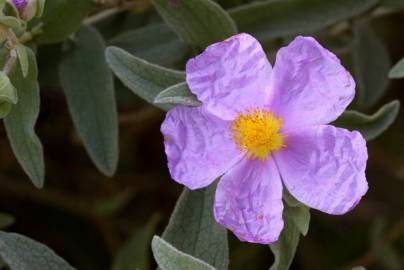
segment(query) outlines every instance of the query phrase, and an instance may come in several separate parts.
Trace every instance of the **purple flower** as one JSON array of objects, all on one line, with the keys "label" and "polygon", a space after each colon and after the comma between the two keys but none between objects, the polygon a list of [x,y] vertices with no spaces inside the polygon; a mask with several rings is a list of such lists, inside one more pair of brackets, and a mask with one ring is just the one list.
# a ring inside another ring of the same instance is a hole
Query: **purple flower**
[{"label": "purple flower", "polygon": [[367,156],[366,142],[359,132],[337,128],[328,124],[338,118],[354,98],[355,83],[351,75],[344,68],[336,56],[324,48],[312,37],[298,37],[286,47],[279,49],[273,69],[258,41],[248,34],[239,34],[224,41],[211,45],[200,55],[188,61],[186,68],[186,80],[191,90],[204,104],[200,107],[179,106],[169,111],[161,128],[165,138],[165,149],[168,159],[168,167],[174,180],[192,189],[204,188],[222,175],[215,194],[214,213],[216,221],[231,230],[240,240],[266,244],[277,241],[283,226],[282,182],[290,193],[298,200],[309,207],[331,214],[340,215],[350,211],[367,191],[368,187],[365,175]]}]

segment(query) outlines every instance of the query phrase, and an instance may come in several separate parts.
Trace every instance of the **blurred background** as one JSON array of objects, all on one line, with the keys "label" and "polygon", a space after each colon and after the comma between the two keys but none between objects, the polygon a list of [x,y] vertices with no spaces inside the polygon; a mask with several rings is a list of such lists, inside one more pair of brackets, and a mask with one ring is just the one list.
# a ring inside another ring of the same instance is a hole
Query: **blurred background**
[{"label": "blurred background", "polygon": [[[162,136],[159,129],[166,113],[157,108],[143,102],[116,80],[116,95],[119,106],[120,140],[120,158],[119,167],[115,176],[108,178],[99,173],[90,160],[74,130],[59,80],[57,67],[67,49],[63,43],[38,47],[38,54],[41,95],[41,111],[36,130],[44,145],[47,177],[45,187],[40,190],[34,188],[14,158],[3,127],[0,127],[0,225],[10,230],[26,235],[49,246],[78,269],[115,270],[132,268],[117,268],[117,263],[128,250],[135,250],[132,260],[143,260],[142,265],[149,265],[151,270],[155,267],[149,247],[152,234],[161,234],[169,218],[182,187],[171,180],[167,169]],[[366,196],[355,210],[343,216],[330,216],[313,210],[309,234],[301,239],[292,269],[314,270],[319,269],[348,269],[360,265],[369,269],[404,270],[404,112],[401,112],[392,127],[379,137],[369,142],[369,159],[367,173],[370,189]],[[108,45],[115,45],[149,61],[182,70],[187,59],[197,53],[176,37],[163,22],[149,0],[139,0],[120,7],[119,11],[102,19],[93,16],[112,8],[103,2],[86,20],[101,32]],[[360,16],[351,20],[345,20],[313,34],[321,43],[339,56],[348,70],[355,74],[354,54],[359,42],[354,35],[372,29],[372,33],[382,45],[373,55],[376,64],[387,60],[391,66],[404,56],[404,9],[390,8],[370,10],[372,14],[364,29],[361,25],[364,19]],[[230,269],[268,269],[274,259],[267,246],[241,243],[230,235]],[[354,104],[353,108],[369,114],[374,113],[383,105],[395,99],[404,102],[404,79],[387,81],[386,69],[375,75],[386,76],[386,93],[373,105],[365,108]],[[275,38],[262,41],[272,63],[278,48],[289,42],[289,38]],[[218,1],[222,7],[229,9],[252,1],[232,0]],[[365,38],[359,48],[365,50],[368,43]]]}]

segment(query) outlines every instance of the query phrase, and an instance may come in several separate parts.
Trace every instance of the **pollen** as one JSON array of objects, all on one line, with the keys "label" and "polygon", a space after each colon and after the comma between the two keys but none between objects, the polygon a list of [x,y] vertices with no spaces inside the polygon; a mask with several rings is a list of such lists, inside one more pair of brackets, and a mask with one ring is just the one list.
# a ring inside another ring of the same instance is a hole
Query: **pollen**
[{"label": "pollen", "polygon": [[240,113],[235,120],[231,123],[230,128],[232,135],[232,140],[234,140],[241,151],[247,151],[247,158],[266,160],[272,152],[282,149],[285,145],[284,142],[285,136],[280,133],[280,130],[282,126],[282,119],[277,117],[271,112],[257,109],[249,111],[246,113]]}]

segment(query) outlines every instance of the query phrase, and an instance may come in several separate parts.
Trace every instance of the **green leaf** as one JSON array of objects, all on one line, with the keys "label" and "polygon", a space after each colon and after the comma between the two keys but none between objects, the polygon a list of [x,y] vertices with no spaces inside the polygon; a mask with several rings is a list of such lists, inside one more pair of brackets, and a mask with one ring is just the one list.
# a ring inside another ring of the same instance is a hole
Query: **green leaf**
[{"label": "green leaf", "polygon": [[157,223],[159,218],[156,214],[142,227],[134,231],[132,235],[128,241],[120,251],[114,261],[113,265],[112,270],[128,270],[147,269],[151,269],[149,261],[149,255],[150,243]]},{"label": "green leaf", "polygon": [[222,9],[218,4],[210,0],[193,0],[181,1],[159,0],[152,0],[157,10],[171,29],[176,32],[181,39],[188,43],[200,48],[204,48],[213,43],[218,41],[222,41],[238,32],[235,24],[227,12]]},{"label": "green leaf", "polygon": [[0,71],[0,101],[9,102],[7,103],[16,104],[18,101],[17,92],[15,88],[11,82],[8,76],[2,71]]},{"label": "green leaf", "polygon": [[216,223],[213,216],[213,203],[216,186],[213,184],[206,188],[193,191],[185,189],[179,199],[170,219],[170,222],[161,237],[178,249],[188,254],[205,261],[219,270],[227,270],[228,266],[228,246],[227,233],[225,229]]},{"label": "green leaf", "polygon": [[18,28],[22,26],[23,22],[19,19],[15,17],[11,16],[0,16],[0,24],[1,24],[10,28]]},{"label": "green leaf", "polygon": [[36,17],[41,17],[43,14],[45,6],[46,0],[37,0],[37,8]]},{"label": "green leaf", "polygon": [[[307,235],[310,219],[310,215],[309,208],[301,204],[295,206],[290,206],[288,203],[288,198],[284,206],[283,216],[285,224],[282,232],[278,241],[270,245],[270,247],[274,255],[275,259],[274,263],[269,270],[288,270],[292,264],[296,251],[300,238],[300,234]],[[291,195],[289,199],[290,201]],[[295,205],[295,203],[291,204]]]},{"label": "green leaf", "polygon": [[23,76],[26,77],[28,73],[29,65],[27,48],[22,44],[17,44],[15,48],[16,48],[17,54],[21,68]]},{"label": "green leaf", "polygon": [[0,232],[0,255],[11,270],[73,270],[75,269],[71,266],[54,252],[44,245],[26,237],[15,233]]},{"label": "green leaf", "polygon": [[93,8],[94,0],[48,0],[45,4],[43,14],[40,20],[35,20],[37,22],[43,23],[42,31],[37,40],[38,42],[43,44],[56,43],[62,41],[78,30],[82,21]]},{"label": "green leaf", "polygon": [[[185,74],[182,72],[162,67],[151,63],[134,56],[119,48],[113,47],[108,47],[106,50],[106,58],[109,65],[115,74],[123,83],[127,87],[140,97],[153,105],[154,98],[163,90],[172,85],[176,84],[185,80]],[[167,109],[171,106],[163,105],[158,106],[163,109]]]},{"label": "green leaf", "polygon": [[153,236],[152,245],[153,254],[159,266],[163,270],[215,270],[215,268],[204,262],[187,254],[180,251],[171,245],[167,242],[157,236]]},{"label": "green leaf", "polygon": [[109,176],[113,175],[116,169],[118,160],[118,132],[117,109],[114,92],[113,75],[107,65],[104,53],[105,47],[103,39],[95,29],[88,26],[83,25],[77,35],[77,41],[71,52],[69,52],[61,63],[60,68],[60,76],[62,85],[67,99],[68,107],[76,129],[89,155],[100,171]]},{"label": "green leaf", "polygon": [[11,112],[12,108],[12,104],[8,102],[4,101],[0,101],[0,119],[3,119],[4,118]]},{"label": "green leaf", "polygon": [[339,118],[333,123],[337,126],[351,130],[356,130],[360,132],[368,142],[369,141],[377,137],[390,127],[390,126],[395,120],[398,114],[400,107],[400,102],[397,100],[395,100],[381,107],[377,112],[372,115],[366,115],[362,113],[355,111],[345,111],[340,118]]},{"label": "green leaf", "polygon": [[0,230],[4,229],[10,226],[15,222],[15,218],[12,215],[5,213],[0,212]]},{"label": "green leaf", "polygon": [[366,11],[376,4],[379,0],[284,0],[280,1],[268,0],[243,5],[230,10],[229,12],[235,21],[240,31],[252,33],[255,37],[261,40],[290,36],[315,32],[336,23],[356,16]]},{"label": "green leaf", "polygon": [[40,104],[39,87],[37,81],[38,71],[34,53],[28,48],[29,71],[28,74],[24,79],[20,66],[16,65],[10,74],[11,81],[17,90],[19,98],[18,104],[14,105],[11,112],[4,120],[4,122],[8,138],[15,156],[22,167],[36,187],[41,188],[44,183],[44,177],[45,171],[43,151],[42,145],[38,137],[35,132],[35,126],[39,113]]},{"label": "green leaf", "polygon": [[404,78],[404,58],[402,58],[399,62],[395,64],[388,74],[389,78],[393,79]]},{"label": "green leaf", "polygon": [[302,204],[293,197],[285,188],[284,191],[284,200],[288,207],[287,213],[295,226],[296,226],[302,235],[306,236],[308,232],[309,228],[310,220],[310,213],[309,208]]},{"label": "green leaf", "polygon": [[353,57],[354,62],[356,79],[359,89],[357,96],[357,102],[360,107],[367,108],[374,105],[384,94],[389,84],[388,75],[391,65],[390,59],[388,51],[383,42],[373,31],[365,21],[359,21],[354,24],[354,34]]},{"label": "green leaf", "polygon": [[154,102],[154,103],[159,104],[168,104],[192,106],[199,106],[202,104],[197,98],[190,90],[186,82],[182,82],[182,83],[177,84],[170,87],[161,92],[155,97]]},{"label": "green leaf", "polygon": [[159,65],[174,65],[184,59],[188,51],[187,45],[179,40],[175,33],[170,30],[164,23],[157,23],[150,25],[138,29],[125,32],[115,37],[108,42],[109,45],[119,47],[140,58]]}]

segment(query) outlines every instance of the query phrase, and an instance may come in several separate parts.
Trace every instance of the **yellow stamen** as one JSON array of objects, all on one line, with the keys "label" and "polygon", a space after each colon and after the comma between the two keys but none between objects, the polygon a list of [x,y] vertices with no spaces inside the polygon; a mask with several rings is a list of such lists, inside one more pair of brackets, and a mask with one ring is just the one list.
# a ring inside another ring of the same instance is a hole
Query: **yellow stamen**
[{"label": "yellow stamen", "polygon": [[276,117],[273,113],[263,110],[253,110],[243,114],[239,114],[237,118],[231,123],[230,128],[232,134],[232,138],[237,144],[241,151],[247,150],[247,158],[266,160],[271,152],[278,150],[284,147],[284,135],[280,134],[280,130],[282,126],[282,119]]}]

